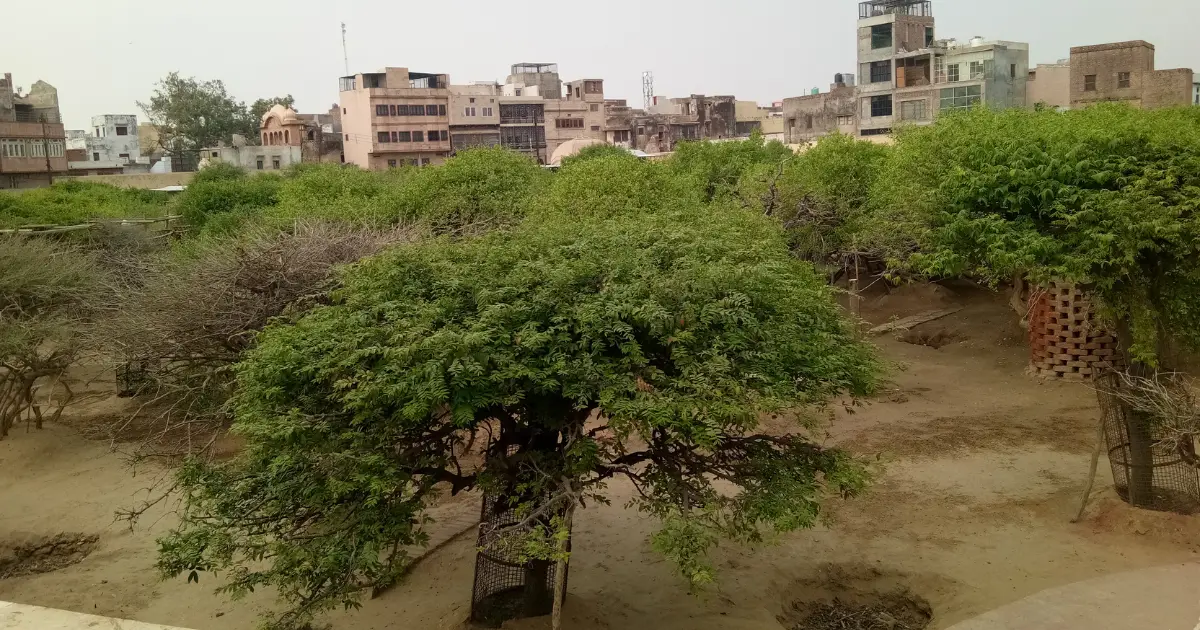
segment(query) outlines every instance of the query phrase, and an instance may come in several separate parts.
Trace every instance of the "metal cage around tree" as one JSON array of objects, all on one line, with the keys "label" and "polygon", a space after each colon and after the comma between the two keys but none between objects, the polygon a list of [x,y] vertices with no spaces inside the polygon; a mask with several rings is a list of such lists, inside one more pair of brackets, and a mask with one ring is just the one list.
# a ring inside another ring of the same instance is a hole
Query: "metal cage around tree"
[{"label": "metal cage around tree", "polygon": [[[552,560],[521,560],[522,545],[518,542],[530,529],[513,528],[521,520],[509,504],[507,495],[486,494],[483,499],[478,537],[471,612],[471,621],[491,627],[500,627],[503,622],[514,619],[547,615],[552,612],[556,566]],[[569,552],[570,540],[566,545]]]},{"label": "metal cage around tree", "polygon": [[1194,442],[1181,443],[1176,440],[1168,440],[1152,419],[1133,412],[1128,405],[1112,388],[1116,386],[1116,378],[1110,373],[1100,377],[1098,396],[1103,416],[1105,440],[1116,490],[1121,498],[1135,507],[1186,514],[1200,513],[1200,472],[1185,460],[1196,458],[1196,447]]}]

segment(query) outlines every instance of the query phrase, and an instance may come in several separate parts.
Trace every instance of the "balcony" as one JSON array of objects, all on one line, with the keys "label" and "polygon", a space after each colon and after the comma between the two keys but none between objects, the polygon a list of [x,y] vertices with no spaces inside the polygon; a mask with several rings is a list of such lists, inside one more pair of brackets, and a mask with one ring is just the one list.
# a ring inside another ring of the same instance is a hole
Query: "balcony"
[{"label": "balcony", "polygon": [[859,3],[859,20],[890,14],[920,17],[933,17],[931,0],[876,0]]}]

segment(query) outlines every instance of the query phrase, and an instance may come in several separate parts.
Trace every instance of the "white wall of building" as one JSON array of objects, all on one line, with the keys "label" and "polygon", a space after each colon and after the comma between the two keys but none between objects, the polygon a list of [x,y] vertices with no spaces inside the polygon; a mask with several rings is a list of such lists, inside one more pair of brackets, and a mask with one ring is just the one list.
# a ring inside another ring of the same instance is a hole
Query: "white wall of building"
[{"label": "white wall of building", "polygon": [[86,139],[87,158],[89,162],[119,163],[123,164],[139,161],[141,156],[138,135],[138,124],[136,115],[101,115],[93,117],[91,133]]},{"label": "white wall of building", "polygon": [[267,145],[265,146],[229,146],[202,149],[200,155],[200,167],[217,162],[225,162],[248,171],[277,171],[302,162],[301,147],[297,145]]}]

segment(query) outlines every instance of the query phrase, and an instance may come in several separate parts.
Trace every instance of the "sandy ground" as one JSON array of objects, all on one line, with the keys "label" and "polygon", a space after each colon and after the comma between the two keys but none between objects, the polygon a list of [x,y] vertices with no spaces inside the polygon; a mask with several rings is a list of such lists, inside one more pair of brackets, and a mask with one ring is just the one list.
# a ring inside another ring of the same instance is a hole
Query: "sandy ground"
[{"label": "sandy ground", "polygon": [[[894,368],[889,389],[850,415],[839,409],[825,439],[879,459],[886,471],[867,497],[831,504],[828,523],[754,550],[725,544],[713,556],[721,571],[717,587],[691,594],[646,541],[655,524],[623,506],[631,488],[619,482],[611,485],[612,506],[588,507],[577,516],[566,616],[569,629],[773,629],[794,601],[815,598],[837,583],[868,591],[903,587],[929,601],[935,614],[932,628],[944,628],[1043,589],[1125,570],[1200,559],[1200,518],[1131,510],[1113,495],[1107,463],[1102,461],[1097,492],[1083,523],[1069,524],[1086,470],[1097,413],[1093,394],[1083,385],[1040,381],[1023,374],[1027,355],[1017,318],[1000,297],[958,286],[955,291],[924,287],[868,299],[862,316],[874,324],[942,305],[964,305],[963,311],[920,328],[931,335],[943,331],[959,340],[937,349],[884,337],[875,340]],[[214,583],[159,582],[154,569],[154,541],[173,521],[167,509],[151,511],[134,530],[114,520],[114,510],[131,505],[158,472],[146,469],[134,478],[105,444],[84,439],[73,429],[56,425],[39,432],[17,432],[0,447],[0,542],[70,531],[101,536],[98,549],[79,564],[52,573],[0,580],[0,599],[207,630],[252,628],[255,614],[270,603],[270,593],[257,593],[247,601],[230,603],[211,593]],[[356,611],[335,613],[327,619],[334,629],[458,629],[469,612],[474,544],[470,535],[453,539],[416,567],[406,582]],[[507,625],[514,628],[549,627],[541,618]],[[72,420],[77,427],[96,409],[80,406]]]}]

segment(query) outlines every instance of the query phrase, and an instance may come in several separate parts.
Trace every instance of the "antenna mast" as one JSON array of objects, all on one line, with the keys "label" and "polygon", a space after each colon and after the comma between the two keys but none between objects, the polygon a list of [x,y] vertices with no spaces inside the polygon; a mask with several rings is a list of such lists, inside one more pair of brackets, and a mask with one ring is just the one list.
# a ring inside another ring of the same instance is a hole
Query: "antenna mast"
[{"label": "antenna mast", "polygon": [[345,72],[348,77],[349,73],[348,55],[346,40],[346,24],[342,21],[341,26],[342,39],[344,56]]},{"label": "antenna mast", "polygon": [[653,103],[654,97],[653,75],[652,71],[647,70],[642,73],[643,92],[644,104],[644,109],[649,110]]}]

